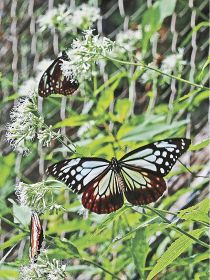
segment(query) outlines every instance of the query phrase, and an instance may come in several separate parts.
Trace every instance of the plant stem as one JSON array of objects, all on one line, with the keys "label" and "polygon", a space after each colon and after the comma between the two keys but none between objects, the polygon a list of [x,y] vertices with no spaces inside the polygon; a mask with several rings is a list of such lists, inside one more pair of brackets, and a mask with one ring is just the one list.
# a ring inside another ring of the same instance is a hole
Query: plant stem
[{"label": "plant stem", "polygon": [[140,62],[137,63],[133,62],[119,60],[111,57],[105,56],[107,55],[101,55],[105,58],[109,60],[117,62],[121,64],[131,65],[138,66],[155,71],[161,74],[162,75],[166,76],[170,78],[175,79],[181,82],[186,83],[192,86],[197,87],[201,89],[203,89],[210,90],[210,88],[209,88],[205,86],[194,83],[184,79],[180,77],[178,77],[174,75],[166,73],[158,69],[151,66],[145,65],[144,63]]},{"label": "plant stem", "polygon": [[84,258],[80,259],[88,263],[98,267],[102,270],[110,275],[115,279],[121,280],[120,279],[120,278],[115,275],[102,266],[92,261],[88,260]]},{"label": "plant stem", "polygon": [[172,225],[172,223],[166,218],[161,214],[160,214],[158,210],[155,209],[148,206],[142,206],[147,209],[148,209],[153,212],[157,214],[160,217],[167,223],[173,226],[172,227],[172,228],[177,231],[187,236],[198,243],[202,246],[208,249],[210,249],[210,246],[204,242],[202,241],[201,241],[193,236],[186,232],[180,228],[174,225]]}]

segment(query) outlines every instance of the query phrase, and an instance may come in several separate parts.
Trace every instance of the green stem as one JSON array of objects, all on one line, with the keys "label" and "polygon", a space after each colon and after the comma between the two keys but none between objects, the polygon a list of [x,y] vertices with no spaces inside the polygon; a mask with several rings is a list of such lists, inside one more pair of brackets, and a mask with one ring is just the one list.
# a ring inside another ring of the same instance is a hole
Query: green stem
[{"label": "green stem", "polygon": [[180,77],[178,77],[174,75],[166,73],[158,69],[151,66],[145,65],[145,64],[141,62],[137,63],[133,62],[119,60],[111,57],[105,56],[107,55],[101,55],[105,58],[109,60],[117,62],[121,64],[131,65],[138,66],[148,69],[152,70],[170,78],[175,79],[181,82],[186,83],[192,86],[198,87],[198,88],[210,90],[210,88],[191,82]]},{"label": "green stem", "polygon": [[158,210],[155,209],[148,206],[142,206],[147,209],[148,209],[153,212],[155,213],[160,217],[167,223],[173,226],[172,227],[172,228],[177,231],[187,236],[198,243],[202,246],[208,249],[210,249],[210,246],[204,242],[198,239],[186,232],[180,228],[174,225],[172,225],[172,223],[166,218],[161,214],[160,214]]},{"label": "green stem", "polygon": [[110,275],[115,279],[121,280],[119,279],[122,279],[118,277],[112,273],[102,266],[92,261],[88,260],[84,258],[80,259],[88,263],[98,267],[99,268]]}]

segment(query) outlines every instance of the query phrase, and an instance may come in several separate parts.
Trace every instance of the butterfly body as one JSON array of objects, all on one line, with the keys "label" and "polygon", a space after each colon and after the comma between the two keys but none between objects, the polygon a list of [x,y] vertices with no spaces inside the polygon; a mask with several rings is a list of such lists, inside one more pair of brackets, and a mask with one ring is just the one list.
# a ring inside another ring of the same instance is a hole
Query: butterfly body
[{"label": "butterfly body", "polygon": [[63,75],[61,68],[63,61],[69,61],[68,55],[67,55],[65,51],[63,51],[61,56],[54,60],[52,64],[51,64],[43,74],[40,80],[38,88],[38,94],[42,97],[46,97],[54,93],[65,95],[70,95],[75,92],[78,88],[79,86],[78,81],[72,81]]},{"label": "butterfly body", "polygon": [[167,187],[163,177],[169,173],[176,161],[188,148],[191,140],[183,138],[175,138],[158,141],[139,148],[128,153],[119,160],[114,157],[110,161],[100,158],[88,157],[76,158],[59,162],[49,167],[47,172],[70,187],[75,193],[82,194],[82,203],[84,207],[99,214],[109,213],[117,210],[123,205],[124,197],[133,205],[141,205],[150,203],[155,201],[162,196]]}]

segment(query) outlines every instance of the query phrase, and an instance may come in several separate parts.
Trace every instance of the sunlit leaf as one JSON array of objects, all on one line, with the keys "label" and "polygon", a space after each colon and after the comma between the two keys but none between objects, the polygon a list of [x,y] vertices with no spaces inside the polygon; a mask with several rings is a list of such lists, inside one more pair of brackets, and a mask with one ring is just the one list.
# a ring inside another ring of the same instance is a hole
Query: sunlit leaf
[{"label": "sunlit leaf", "polygon": [[[154,276],[155,276],[169,265],[184,252],[195,242],[190,238],[185,235],[183,235],[180,237],[172,243],[165,253],[163,254],[149,274],[147,278],[147,280],[152,280]],[[198,238],[204,233],[204,229],[199,229],[191,231],[188,233],[195,237]]]},{"label": "sunlit leaf", "polygon": [[208,223],[210,223],[210,220],[208,215],[210,208],[210,198],[207,198],[205,199],[199,203],[193,206],[180,211],[178,215],[179,217],[180,218],[186,220],[198,221],[202,221]]}]

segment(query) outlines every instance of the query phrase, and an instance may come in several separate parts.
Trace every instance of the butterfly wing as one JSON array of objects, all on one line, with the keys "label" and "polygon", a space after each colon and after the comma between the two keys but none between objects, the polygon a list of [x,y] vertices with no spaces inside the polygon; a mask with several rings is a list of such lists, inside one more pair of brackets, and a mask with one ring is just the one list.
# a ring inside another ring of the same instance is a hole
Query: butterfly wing
[{"label": "butterfly wing", "polygon": [[127,167],[123,167],[121,170],[121,175],[123,178],[126,186],[124,192],[126,198],[131,204],[136,205],[141,205],[148,204],[155,201],[160,197],[161,197],[164,192],[166,189],[166,184],[163,178],[151,173],[144,170],[137,169],[132,167],[128,165]]},{"label": "butterfly wing", "polygon": [[85,157],[81,158],[76,158],[68,160],[61,161],[47,168],[47,173],[51,175],[57,179],[63,182],[74,192],[79,194],[84,192],[89,183],[95,180],[100,176],[105,173],[109,171],[110,167],[109,168],[110,162],[99,158],[92,158]]},{"label": "butterfly wing", "polygon": [[176,161],[188,148],[191,142],[189,139],[181,138],[175,138],[173,139],[169,139],[158,141],[154,143],[147,145],[132,151],[121,158],[120,162],[121,168],[121,174],[125,182],[126,187],[124,192],[126,197],[129,202],[135,205],[139,205],[146,204],[156,201],[164,192],[166,188],[166,184],[163,177],[169,173]]},{"label": "butterfly wing", "polygon": [[53,62],[43,74],[40,80],[38,88],[38,94],[42,97],[46,97],[54,93],[56,93],[64,95],[70,95],[78,89],[79,85],[77,81],[76,80],[73,82],[69,80],[64,76],[62,71],[61,69],[61,65],[63,62],[63,60],[68,60],[68,57],[65,52],[64,52],[61,57],[59,57],[55,60]]},{"label": "butterfly wing", "polygon": [[64,182],[74,192],[79,194],[83,193],[82,198],[82,203],[84,207],[92,211],[100,214],[105,213],[109,213],[118,209],[123,205],[123,194],[119,189],[118,178],[113,170],[111,169],[109,161],[99,158],[77,158],[73,159],[59,162],[47,168],[47,173]]},{"label": "butterfly wing", "polygon": [[123,206],[123,195],[122,191],[119,187],[120,183],[119,181],[120,179],[118,175],[111,169],[105,174],[102,174],[98,179],[92,182],[88,185],[86,190],[84,192],[82,198],[82,203],[84,207],[98,214],[106,214],[115,211]]},{"label": "butterfly wing", "polygon": [[39,255],[43,240],[43,231],[41,223],[39,217],[37,213],[33,211],[31,217],[30,237],[30,260],[35,263],[37,260],[38,255]]},{"label": "butterfly wing", "polygon": [[176,138],[172,139],[167,139],[155,142],[142,147],[132,151],[124,156],[120,160],[120,166],[125,167],[131,166],[136,168],[140,170],[140,171],[144,170],[157,176],[162,177],[166,176],[170,171],[178,158],[187,150],[191,142],[189,139],[183,138]]}]

